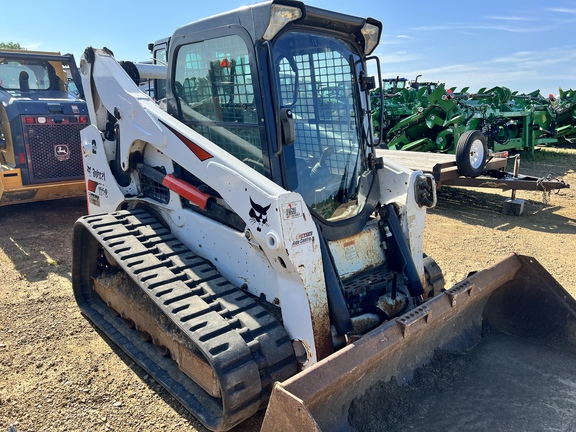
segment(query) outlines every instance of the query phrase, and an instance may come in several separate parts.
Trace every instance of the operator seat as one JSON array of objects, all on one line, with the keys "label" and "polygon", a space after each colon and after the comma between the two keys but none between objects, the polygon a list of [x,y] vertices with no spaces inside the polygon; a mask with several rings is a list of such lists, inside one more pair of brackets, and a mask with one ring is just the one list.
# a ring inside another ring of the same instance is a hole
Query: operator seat
[{"label": "operator seat", "polygon": [[25,71],[21,71],[19,75],[19,84],[21,92],[28,92],[30,91],[29,82],[29,74]]}]

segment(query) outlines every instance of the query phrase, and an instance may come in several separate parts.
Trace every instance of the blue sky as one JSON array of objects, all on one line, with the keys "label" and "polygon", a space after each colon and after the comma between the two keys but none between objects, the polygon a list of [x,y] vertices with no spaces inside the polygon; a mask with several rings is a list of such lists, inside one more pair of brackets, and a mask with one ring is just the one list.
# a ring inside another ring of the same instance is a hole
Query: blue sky
[{"label": "blue sky", "polygon": [[[470,92],[499,85],[523,92],[530,92],[539,88],[544,95],[558,94],[558,87],[565,89],[576,88],[576,0],[485,0],[481,1],[451,0],[433,2],[417,0],[410,2],[383,0],[309,0],[307,4],[353,15],[373,17],[383,22],[383,36],[375,54],[380,57],[385,78],[399,76],[412,79],[421,74],[420,81],[436,81],[445,83],[449,87],[470,86]],[[220,0],[216,1],[180,0],[130,2],[105,0],[75,3],[66,8],[64,3],[50,3],[28,0],[24,12],[19,2],[10,2],[3,6],[0,42],[17,42],[29,49],[74,53],[78,62],[86,46],[111,48],[119,60],[148,60],[147,44],[170,34],[178,27],[192,21],[252,3],[248,0]]]}]

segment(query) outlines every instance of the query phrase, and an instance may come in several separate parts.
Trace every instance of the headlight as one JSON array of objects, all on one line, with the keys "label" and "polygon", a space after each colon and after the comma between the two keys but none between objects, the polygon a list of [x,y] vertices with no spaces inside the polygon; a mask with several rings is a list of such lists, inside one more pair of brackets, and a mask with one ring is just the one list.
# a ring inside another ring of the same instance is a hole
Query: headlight
[{"label": "headlight", "polygon": [[271,7],[271,15],[269,24],[263,36],[263,40],[270,40],[287,24],[298,19],[302,16],[302,10],[296,7],[274,4]]},{"label": "headlight", "polygon": [[378,44],[380,35],[380,28],[373,24],[367,22],[364,26],[361,31],[365,41],[365,51],[366,55],[371,54]]}]

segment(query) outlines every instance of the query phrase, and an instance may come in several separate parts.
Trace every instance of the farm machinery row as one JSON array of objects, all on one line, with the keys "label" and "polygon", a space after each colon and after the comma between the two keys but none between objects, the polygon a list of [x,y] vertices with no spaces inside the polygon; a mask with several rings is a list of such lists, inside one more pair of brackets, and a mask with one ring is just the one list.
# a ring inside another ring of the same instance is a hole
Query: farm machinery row
[{"label": "farm machinery row", "polygon": [[382,87],[383,97],[379,94],[380,90],[374,91],[372,98],[375,103],[374,118],[381,137],[381,146],[390,149],[455,154],[459,171],[463,176],[474,177],[480,175],[491,153],[526,151],[532,152],[537,146],[562,144],[576,139],[576,103],[574,90],[560,91],[559,97],[543,97],[538,90],[528,94],[520,94],[505,87],[482,88],[476,93],[470,93],[468,87],[458,91],[454,88],[448,88],[442,83],[410,81],[402,78],[385,79]]}]

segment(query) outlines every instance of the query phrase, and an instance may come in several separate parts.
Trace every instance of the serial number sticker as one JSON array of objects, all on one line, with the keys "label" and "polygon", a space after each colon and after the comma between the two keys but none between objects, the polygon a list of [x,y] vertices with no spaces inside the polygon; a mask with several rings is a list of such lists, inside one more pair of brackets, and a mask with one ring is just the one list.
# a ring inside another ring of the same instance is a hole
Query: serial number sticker
[{"label": "serial number sticker", "polygon": [[282,209],[283,219],[288,220],[302,217],[302,204],[299,200],[295,202],[291,202],[283,205]]},{"label": "serial number sticker", "polygon": [[100,207],[100,197],[97,195],[93,193],[89,192],[88,195],[88,199],[90,203],[91,204]]}]

